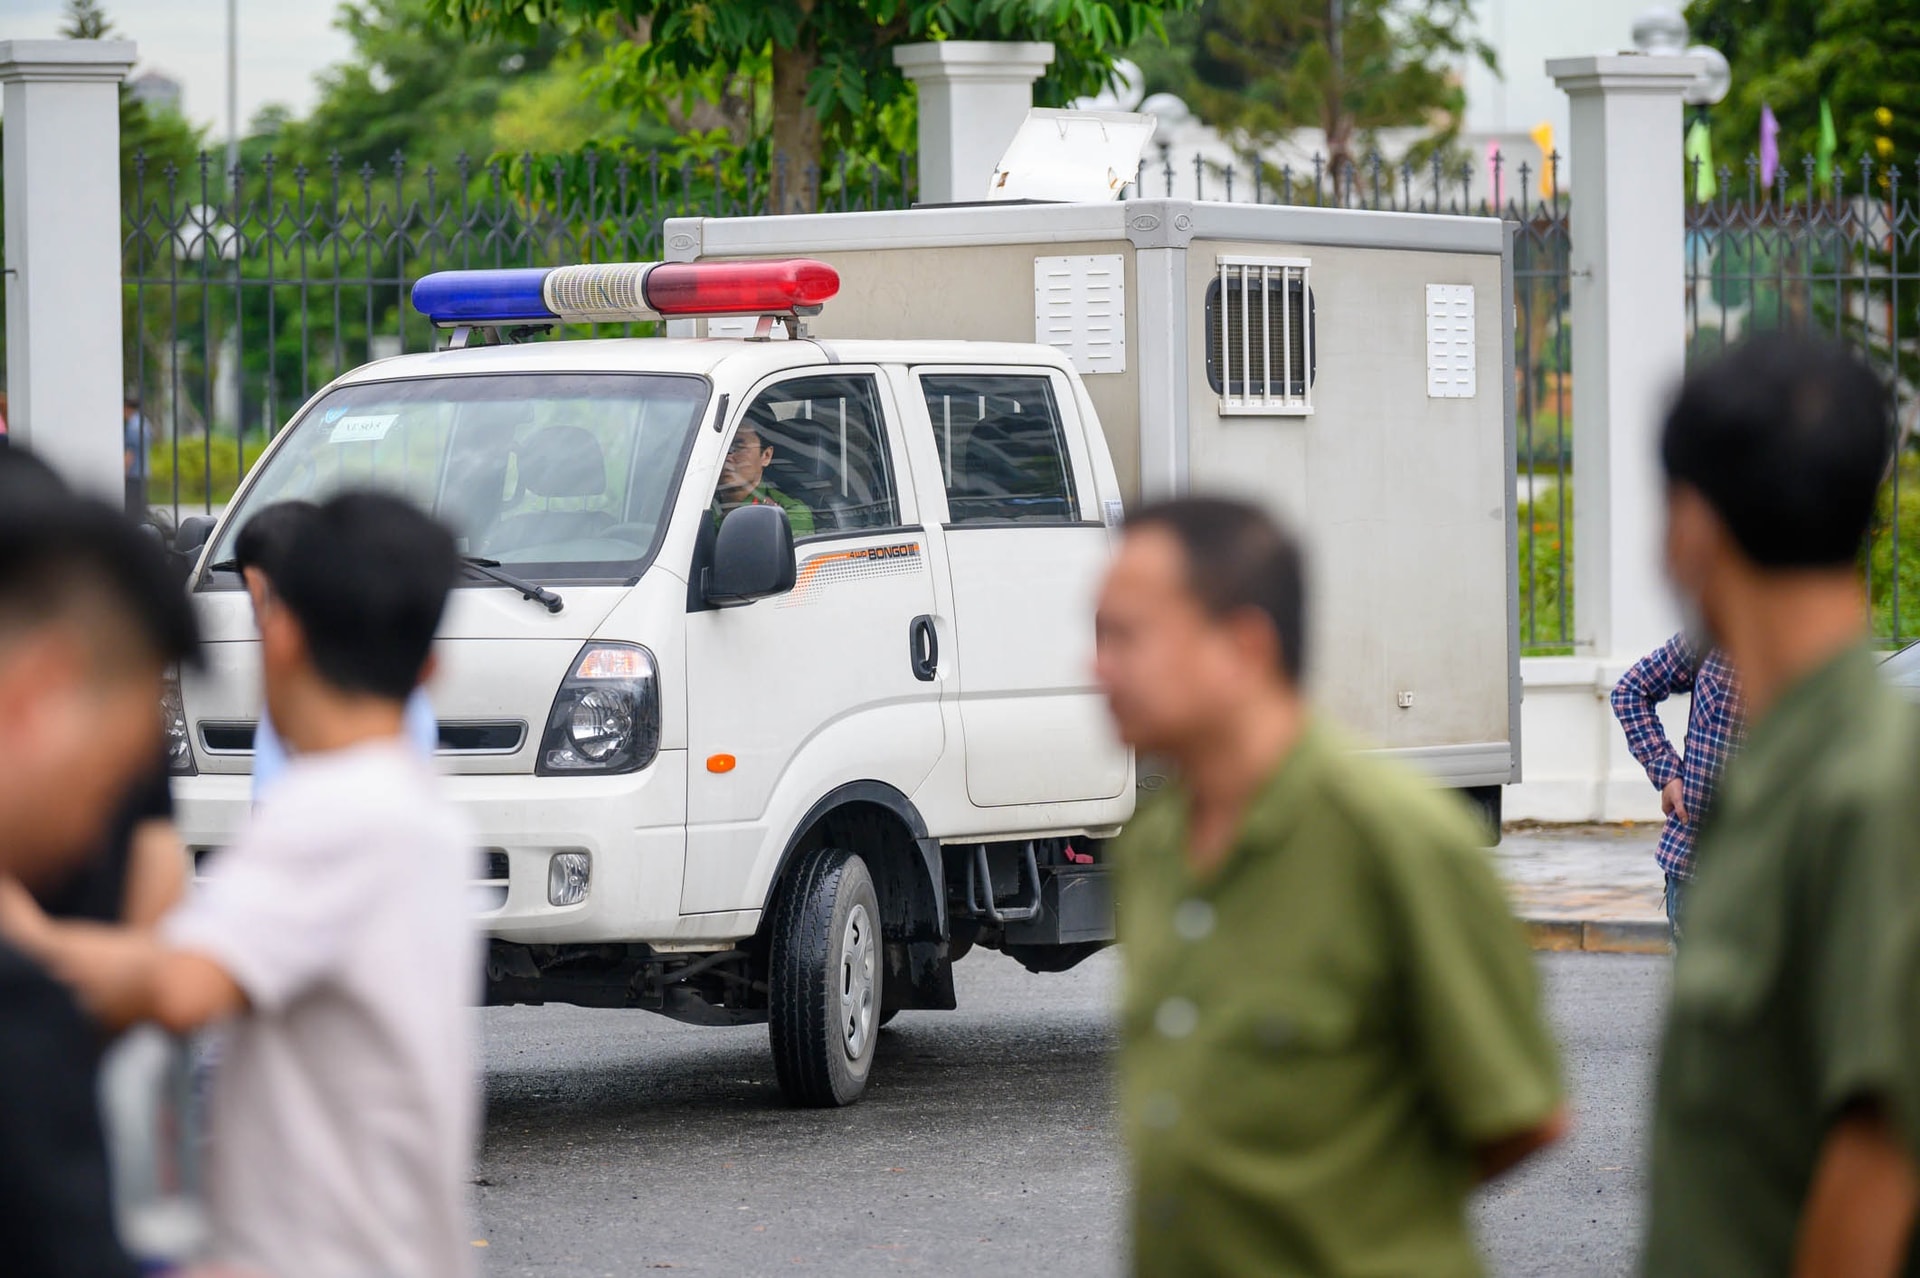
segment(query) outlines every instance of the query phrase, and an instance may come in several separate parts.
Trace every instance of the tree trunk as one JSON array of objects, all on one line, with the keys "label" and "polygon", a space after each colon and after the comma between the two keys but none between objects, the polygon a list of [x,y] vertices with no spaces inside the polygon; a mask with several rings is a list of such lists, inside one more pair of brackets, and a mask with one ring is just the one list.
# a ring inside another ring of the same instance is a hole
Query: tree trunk
[{"label": "tree trunk", "polygon": [[806,103],[807,78],[819,63],[816,50],[809,45],[792,48],[775,47],[772,51],[772,212],[781,213],[812,211],[821,175],[822,147],[820,119]]},{"label": "tree trunk", "polygon": [[1352,117],[1345,104],[1344,0],[1326,0],[1327,45],[1331,67],[1324,95],[1323,123],[1328,149],[1327,162],[1333,201],[1339,203],[1352,178]]},{"label": "tree trunk", "polygon": [[[664,112],[668,125],[678,132],[724,130],[735,146],[744,147],[752,141],[753,125],[753,88],[750,77],[737,73],[728,79],[719,103],[696,98],[689,106],[673,99],[664,103]],[[615,14],[614,25],[624,39],[637,46],[646,46],[651,40],[652,15],[641,15],[629,18]]]}]

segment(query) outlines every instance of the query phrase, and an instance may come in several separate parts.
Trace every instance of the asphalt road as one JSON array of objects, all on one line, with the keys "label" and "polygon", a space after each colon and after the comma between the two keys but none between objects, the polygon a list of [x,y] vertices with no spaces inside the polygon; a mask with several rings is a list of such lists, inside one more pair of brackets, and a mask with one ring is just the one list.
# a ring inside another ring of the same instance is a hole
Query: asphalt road
[{"label": "asphalt road", "polygon": [[[626,1275],[657,1268],[726,1276],[777,1272],[1092,1275],[1116,1274],[1121,1262],[1124,1170],[1114,1131],[1108,1075],[1115,957],[1106,953],[1063,976],[1031,976],[1000,956],[978,951],[957,967],[960,1012],[903,1014],[883,1036],[871,1089],[861,1103],[844,1111],[790,1111],[780,1104],[762,1029],[691,1029],[649,1015],[553,1007],[486,1010],[488,1122],[477,1195],[489,1275]],[[1643,1133],[1666,960],[1568,953],[1541,959],[1576,1098],[1578,1125],[1571,1142],[1488,1190],[1475,1210],[1495,1272],[1502,1275],[1616,1275],[1629,1273],[1637,1237]]]}]

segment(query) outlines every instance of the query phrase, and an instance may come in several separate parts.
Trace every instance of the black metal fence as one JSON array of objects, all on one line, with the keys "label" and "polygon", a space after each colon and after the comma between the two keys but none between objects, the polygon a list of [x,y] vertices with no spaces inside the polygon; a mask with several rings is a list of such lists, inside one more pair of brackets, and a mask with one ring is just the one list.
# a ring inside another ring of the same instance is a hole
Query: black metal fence
[{"label": "black metal fence", "polygon": [[334,376],[371,359],[432,348],[433,329],[407,305],[411,284],[432,270],[656,259],[665,218],[690,214],[743,215],[767,212],[776,198],[788,209],[827,210],[904,207],[912,195],[911,169],[843,161],[823,169],[757,168],[751,160],[698,162],[660,155],[462,163],[451,172],[412,168],[399,155],[384,169],[347,170],[336,161],[320,171],[265,161],[223,173],[218,158],[204,153],[186,169],[136,156],[125,208],[126,382],[148,427],[149,502],[171,515],[218,508],[271,436],[303,401]]},{"label": "black metal fence", "polygon": [[[1711,199],[1689,201],[1686,225],[1686,304],[1689,359],[1708,357],[1748,334],[1781,329],[1826,335],[1858,349],[1894,387],[1901,432],[1899,455],[1881,500],[1879,521],[1865,564],[1877,636],[1895,645],[1920,638],[1920,454],[1914,446],[1920,407],[1920,208],[1903,179],[1902,168],[1866,158],[1821,176],[1812,157],[1764,175],[1756,156],[1739,172],[1721,167]],[[1700,194],[1701,169],[1696,162],[1690,175],[1689,193]]]},{"label": "black metal fence", "polygon": [[[911,169],[850,161],[802,171],[756,169],[750,161],[675,162],[659,154],[459,165],[452,173],[413,167],[397,156],[388,167],[306,169],[273,161],[222,173],[218,158],[204,154],[186,168],[138,159],[125,196],[126,381],[150,430],[148,496],[155,510],[172,515],[218,509],[274,432],[310,394],[338,374],[369,359],[431,348],[434,332],[407,304],[411,283],[435,269],[655,259],[667,216],[764,214],[776,206],[807,210],[907,207],[915,193]],[[1522,643],[1528,651],[1557,651],[1571,638],[1568,467],[1571,451],[1567,306],[1568,207],[1528,164],[1389,163],[1375,155],[1332,170],[1322,159],[1294,167],[1196,156],[1179,164],[1164,154],[1142,165],[1133,189],[1147,196],[1305,204],[1503,217],[1516,225],[1518,398],[1522,497]]]}]

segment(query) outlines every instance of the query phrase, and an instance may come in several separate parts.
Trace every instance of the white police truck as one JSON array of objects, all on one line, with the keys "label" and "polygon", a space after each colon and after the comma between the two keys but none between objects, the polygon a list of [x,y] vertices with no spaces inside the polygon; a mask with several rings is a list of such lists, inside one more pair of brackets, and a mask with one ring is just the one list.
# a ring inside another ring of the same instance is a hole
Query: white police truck
[{"label": "white police truck", "polygon": [[[975,943],[1001,949],[1036,969],[1066,968],[1112,938],[1111,904],[1099,847],[1133,811],[1134,772],[1091,681],[1092,603],[1121,507],[1115,473],[1080,379],[1056,351],[1028,346],[954,342],[636,339],[518,343],[519,330],[563,322],[743,313],[797,329],[837,287],[830,267],[786,261],[447,273],[420,281],[414,303],[453,333],[452,349],[379,361],[339,377],[304,407],[255,468],[205,545],[192,584],[208,637],[208,666],[179,689],[173,735],[180,827],[196,850],[231,840],[249,813],[250,747],[260,701],[252,610],[231,562],[237,531],[264,505],[365,484],[401,491],[456,530],[470,570],[448,606],[432,692],[448,786],[483,831],[480,916],[489,934],[489,1001],[645,1008],[704,1025],[768,1021],[780,1085],[799,1104],[847,1104],[863,1090],[881,1023],[901,1009],[954,1007],[951,963]],[[734,501],[716,496],[743,467],[759,472]]]},{"label": "white police truck", "polygon": [[[434,687],[442,772],[484,836],[476,906],[488,934],[488,1000],[648,1009],[701,1025],[767,1022],[779,1083],[796,1104],[846,1104],[863,1091],[880,1026],[899,1010],[954,1007],[953,963],[979,944],[1041,972],[1068,969],[1114,937],[1105,843],[1132,814],[1137,776],[1092,683],[1092,603],[1126,503],[1199,484],[1253,495],[1303,530],[1315,565],[1311,678],[1321,706],[1379,745],[1490,805],[1518,773],[1510,253],[1497,220],[1150,201],[669,222],[664,263],[442,273],[420,281],[413,302],[451,337],[445,350],[378,361],[339,377],[305,405],[253,469],[222,519],[183,524],[210,661],[169,699],[179,825],[197,853],[231,841],[249,812],[250,748],[260,702],[252,610],[231,562],[238,529],[264,505],[369,484],[404,492],[455,530],[469,567],[443,622]],[[525,341],[557,324],[665,320],[666,338]]]}]

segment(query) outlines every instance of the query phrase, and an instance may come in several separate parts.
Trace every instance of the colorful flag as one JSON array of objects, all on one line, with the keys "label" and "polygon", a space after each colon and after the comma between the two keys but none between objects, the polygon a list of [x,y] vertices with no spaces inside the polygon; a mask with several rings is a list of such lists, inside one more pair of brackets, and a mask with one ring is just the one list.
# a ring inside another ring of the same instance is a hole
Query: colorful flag
[{"label": "colorful flag", "polygon": [[1690,127],[1685,139],[1684,153],[1693,181],[1694,200],[1701,203],[1711,201],[1717,194],[1717,179],[1714,173],[1709,129],[1704,120],[1696,119]]},{"label": "colorful flag", "polygon": [[1779,124],[1769,105],[1763,103],[1760,119],[1759,163],[1762,187],[1771,189],[1779,164],[1778,134]]},{"label": "colorful flag", "polygon": [[1551,121],[1543,121],[1532,130],[1529,136],[1539,149],[1541,156],[1539,170],[1539,191],[1541,199],[1552,199],[1555,194],[1558,158],[1554,153],[1554,133]]},{"label": "colorful flag", "polygon": [[1837,135],[1828,101],[1823,97],[1820,102],[1820,129],[1816,157],[1816,180],[1822,188],[1830,186],[1833,175],[1833,160],[1838,148]]}]

